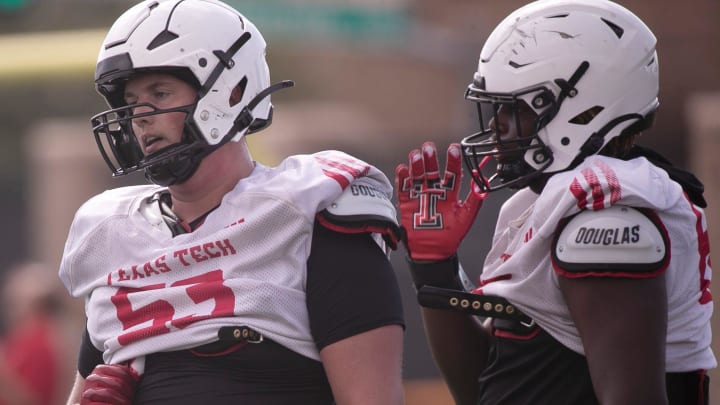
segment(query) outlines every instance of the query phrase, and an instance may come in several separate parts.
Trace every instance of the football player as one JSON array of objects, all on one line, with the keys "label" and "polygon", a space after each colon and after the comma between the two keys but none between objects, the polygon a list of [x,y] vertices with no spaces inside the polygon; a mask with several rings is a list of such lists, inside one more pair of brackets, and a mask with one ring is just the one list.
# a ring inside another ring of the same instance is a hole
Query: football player
[{"label": "football player", "polygon": [[153,184],[118,188],[93,197],[79,208],[71,225],[59,273],[70,294],[85,299],[87,322],[78,362],[78,373],[68,404],[383,404],[402,404],[401,361],[404,322],[398,285],[386,254],[396,245],[398,231],[390,181],[376,168],[343,152],[329,151],[288,157],[276,167],[268,167],[252,160],[245,137],[270,125],[273,111],[269,93],[291,86],[292,82],[271,83],[265,57],[266,42],[253,23],[228,5],[216,0],[148,0],[134,6],[119,17],[108,32],[99,53],[94,83],[111,108],[92,118],[94,136],[102,156],[115,177],[142,170]]},{"label": "football player", "polygon": [[[717,366],[711,347],[710,321],[713,305],[709,289],[711,268],[702,184],[691,174],[675,167],[657,153],[634,144],[639,133],[650,127],[658,105],[658,62],[655,36],[637,16],[618,4],[604,0],[542,0],[525,5],[507,16],[492,32],[481,51],[477,70],[465,96],[478,107],[481,130],[448,148],[444,173],[439,168],[438,151],[430,141],[409,153],[409,162],[396,168],[396,185],[409,260],[433,356],[458,404],[508,405],[521,404],[651,404],[696,405],[709,403],[707,370]],[[470,283],[458,262],[457,251],[484,200],[500,189],[516,190],[501,207],[478,283]],[[463,159],[473,177],[472,187],[465,201],[457,199]]]}]

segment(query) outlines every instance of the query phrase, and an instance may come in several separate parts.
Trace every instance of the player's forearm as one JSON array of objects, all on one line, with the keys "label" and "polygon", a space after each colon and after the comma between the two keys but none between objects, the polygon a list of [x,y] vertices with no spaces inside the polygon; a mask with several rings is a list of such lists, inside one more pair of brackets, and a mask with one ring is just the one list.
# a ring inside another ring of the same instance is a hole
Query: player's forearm
[{"label": "player's forearm", "polygon": [[336,403],[340,405],[362,405],[367,404],[390,405],[399,405],[403,404],[402,369],[403,330],[399,325],[387,325],[338,341],[322,349],[320,355],[330,383]]},{"label": "player's forearm", "polygon": [[80,398],[83,386],[85,381],[83,377],[78,373],[76,373],[76,377],[74,383],[67,401],[65,405],[80,405]]},{"label": "player's forearm", "polygon": [[471,316],[440,310],[423,308],[422,312],[427,338],[435,361],[453,397],[458,405],[475,404],[477,399],[478,389],[478,376],[485,367],[489,351],[490,335]]}]

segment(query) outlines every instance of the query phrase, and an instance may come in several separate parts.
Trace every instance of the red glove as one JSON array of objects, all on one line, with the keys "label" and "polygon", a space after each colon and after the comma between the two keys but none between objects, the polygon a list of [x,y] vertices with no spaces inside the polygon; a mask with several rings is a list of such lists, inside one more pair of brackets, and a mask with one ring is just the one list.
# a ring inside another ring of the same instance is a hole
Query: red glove
[{"label": "red glove", "polygon": [[81,396],[81,400],[80,405],[131,405],[134,395],[139,376],[135,370],[128,366],[115,364],[102,364],[95,367],[93,371],[86,379]]},{"label": "red glove", "polygon": [[448,149],[444,176],[441,180],[436,145],[432,142],[425,142],[422,146],[422,150],[417,149],[409,152],[409,167],[402,163],[395,168],[395,184],[398,195],[401,224],[405,230],[405,244],[411,260],[437,261],[444,260],[455,254],[462,240],[466,235],[487,195],[474,183],[464,202],[458,199],[462,175],[462,153],[460,144],[451,144]]}]

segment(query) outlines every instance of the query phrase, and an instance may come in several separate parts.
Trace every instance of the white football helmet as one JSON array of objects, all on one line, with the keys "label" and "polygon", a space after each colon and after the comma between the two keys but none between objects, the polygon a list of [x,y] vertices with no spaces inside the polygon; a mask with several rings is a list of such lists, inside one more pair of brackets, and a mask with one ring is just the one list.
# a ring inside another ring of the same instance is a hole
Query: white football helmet
[{"label": "white football helmet", "polygon": [[[269,94],[275,90],[294,85],[289,80],[271,86],[269,72],[265,57],[266,42],[254,24],[233,8],[217,0],[147,0],[132,7],[119,17],[110,29],[101,47],[96,68],[95,81],[97,90],[106,100],[111,109],[95,116],[91,120],[96,140],[103,157],[115,176],[120,176],[142,169],[150,181],[162,185],[183,182],[193,174],[202,159],[218,147],[231,140],[238,141],[247,133],[258,131],[271,123],[272,107]],[[151,105],[153,111],[141,115],[151,115],[177,111],[187,112],[187,117],[182,141],[144,157],[132,131],[131,119],[139,117],[132,112],[139,105],[126,105],[123,94],[125,82],[134,74],[143,72],[170,73],[198,88],[198,96],[194,104],[163,111]],[[231,92],[238,84],[244,89],[242,99],[235,106],[229,103]]]},{"label": "white football helmet", "polygon": [[[477,103],[482,131],[464,138],[462,142],[465,160],[477,184],[482,188],[489,191],[505,187],[516,188],[525,187],[542,173],[553,173],[571,168],[588,156],[596,153],[611,140],[625,131],[637,131],[649,127],[658,105],[658,62],[655,48],[656,38],[647,26],[629,10],[608,0],[539,0],[522,7],[509,15],[492,32],[481,51],[478,69],[466,92],[466,99]],[[508,152],[507,143],[497,134],[492,122],[501,107],[514,113],[528,106],[537,114],[532,134],[519,134],[511,144],[516,148]],[[497,159],[496,171],[486,177],[481,171],[491,158]]]}]

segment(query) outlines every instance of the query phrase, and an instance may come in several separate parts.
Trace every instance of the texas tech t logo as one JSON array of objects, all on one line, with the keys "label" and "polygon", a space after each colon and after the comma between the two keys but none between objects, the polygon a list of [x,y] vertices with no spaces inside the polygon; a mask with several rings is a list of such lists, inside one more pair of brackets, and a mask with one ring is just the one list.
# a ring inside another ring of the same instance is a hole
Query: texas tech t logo
[{"label": "texas tech t logo", "polygon": [[413,215],[413,229],[443,229],[443,218],[442,213],[438,212],[437,207],[438,201],[445,201],[447,198],[447,191],[454,188],[456,177],[454,173],[447,173],[445,179],[445,184],[438,179],[428,179],[426,183],[419,181],[414,181],[410,178],[406,178],[402,188],[404,192],[409,191],[409,199],[418,199],[418,210]]}]

